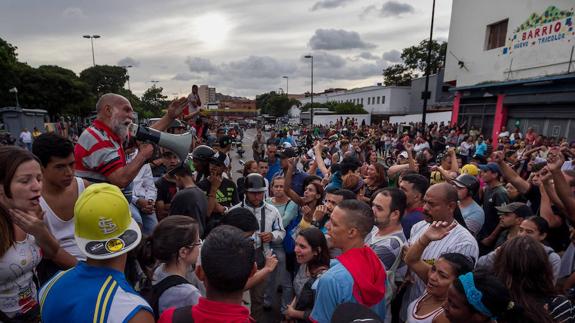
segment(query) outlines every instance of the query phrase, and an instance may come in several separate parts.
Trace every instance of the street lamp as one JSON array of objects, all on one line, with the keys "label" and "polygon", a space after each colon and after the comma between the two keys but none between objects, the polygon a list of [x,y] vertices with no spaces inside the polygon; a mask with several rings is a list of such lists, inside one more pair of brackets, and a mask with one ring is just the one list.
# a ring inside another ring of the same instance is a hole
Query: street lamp
[{"label": "street lamp", "polygon": [[83,38],[90,39],[91,41],[91,45],[93,61],[93,65],[95,68],[95,61],[94,48],[94,44],[93,40],[102,37],[99,35],[83,35]]},{"label": "street lamp", "polygon": [[161,82],[157,80],[150,80],[149,82],[153,83],[152,87],[155,87],[157,83]]},{"label": "street lamp", "polygon": [[128,87],[129,91],[131,91],[130,80],[130,76],[128,70],[128,69],[134,67],[131,65],[127,65],[125,66],[120,66],[123,67],[125,70],[126,68],[127,79]]},{"label": "street lamp", "polygon": [[313,94],[314,96],[313,87],[313,56],[311,55],[306,55],[305,58],[307,58],[311,59],[311,97],[310,120],[310,125],[313,126],[314,109],[313,106]]},{"label": "street lamp", "polygon": [[432,44],[433,34],[434,18],[435,4],[435,0],[433,0],[431,21],[430,34],[427,52],[426,68],[425,75],[425,87],[423,97],[424,98],[422,116],[422,123],[425,130],[426,117],[426,113],[428,100],[431,96],[429,92],[429,80],[431,69],[430,64],[431,66],[431,58]]},{"label": "street lamp", "polygon": [[289,91],[289,77],[287,76],[283,76],[281,77],[286,79],[286,96],[288,95]]}]

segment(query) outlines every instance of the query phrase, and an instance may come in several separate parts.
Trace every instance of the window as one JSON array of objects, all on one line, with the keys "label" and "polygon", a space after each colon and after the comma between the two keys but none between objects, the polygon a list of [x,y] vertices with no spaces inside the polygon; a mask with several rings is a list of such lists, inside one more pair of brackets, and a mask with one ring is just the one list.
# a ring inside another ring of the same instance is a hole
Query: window
[{"label": "window", "polygon": [[486,31],[486,35],[485,50],[489,50],[501,47],[503,47],[505,44],[508,26],[508,19],[488,25]]},{"label": "window", "polygon": [[382,96],[381,99],[382,102],[380,103],[385,104],[385,96]]},{"label": "window", "polygon": [[361,103],[363,106],[363,98],[361,98]]},{"label": "window", "polygon": [[377,100],[377,104],[380,104],[380,98],[378,95]]},{"label": "window", "polygon": [[371,99],[369,96],[368,99],[367,104],[370,105],[371,103]]}]

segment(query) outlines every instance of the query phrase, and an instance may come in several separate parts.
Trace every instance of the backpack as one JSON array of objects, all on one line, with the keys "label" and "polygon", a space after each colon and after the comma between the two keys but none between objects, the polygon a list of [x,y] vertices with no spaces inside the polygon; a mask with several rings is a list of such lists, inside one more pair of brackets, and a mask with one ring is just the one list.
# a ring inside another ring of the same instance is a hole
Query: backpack
[{"label": "backpack", "polygon": [[[401,262],[401,257],[402,256],[398,255],[390,269],[386,269],[386,285],[385,296],[386,304],[389,304],[395,297],[397,293],[398,289],[396,282],[403,279],[396,278],[396,271],[399,266]],[[389,238],[396,240],[400,245],[399,249],[403,248],[404,242],[398,237],[390,234]]]},{"label": "backpack", "polygon": [[142,296],[148,303],[151,306],[154,313],[155,320],[159,320],[158,319],[160,315],[159,310],[159,300],[162,294],[171,287],[176,286],[182,284],[191,284],[187,279],[178,275],[171,275],[166,277],[156,284],[151,286],[149,285],[143,287],[140,292]]}]

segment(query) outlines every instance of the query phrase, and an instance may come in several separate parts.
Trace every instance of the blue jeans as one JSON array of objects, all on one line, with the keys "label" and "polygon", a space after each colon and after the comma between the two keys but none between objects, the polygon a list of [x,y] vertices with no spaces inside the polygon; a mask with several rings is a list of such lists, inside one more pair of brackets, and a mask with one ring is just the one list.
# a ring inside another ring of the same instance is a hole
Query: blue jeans
[{"label": "blue jeans", "polygon": [[130,202],[130,209],[132,217],[140,226],[142,230],[145,235],[151,235],[155,227],[158,223],[158,221],[155,213],[149,214],[143,214],[139,211],[137,207]]}]

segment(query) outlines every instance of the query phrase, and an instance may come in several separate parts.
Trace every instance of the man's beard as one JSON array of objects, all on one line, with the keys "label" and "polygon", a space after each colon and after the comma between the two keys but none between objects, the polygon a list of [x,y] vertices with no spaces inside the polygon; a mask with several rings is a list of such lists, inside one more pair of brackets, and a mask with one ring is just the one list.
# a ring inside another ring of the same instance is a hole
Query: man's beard
[{"label": "man's beard", "polygon": [[120,137],[122,141],[123,141],[127,140],[128,134],[128,126],[124,125],[124,121],[118,120],[112,120],[112,129],[114,133]]}]

